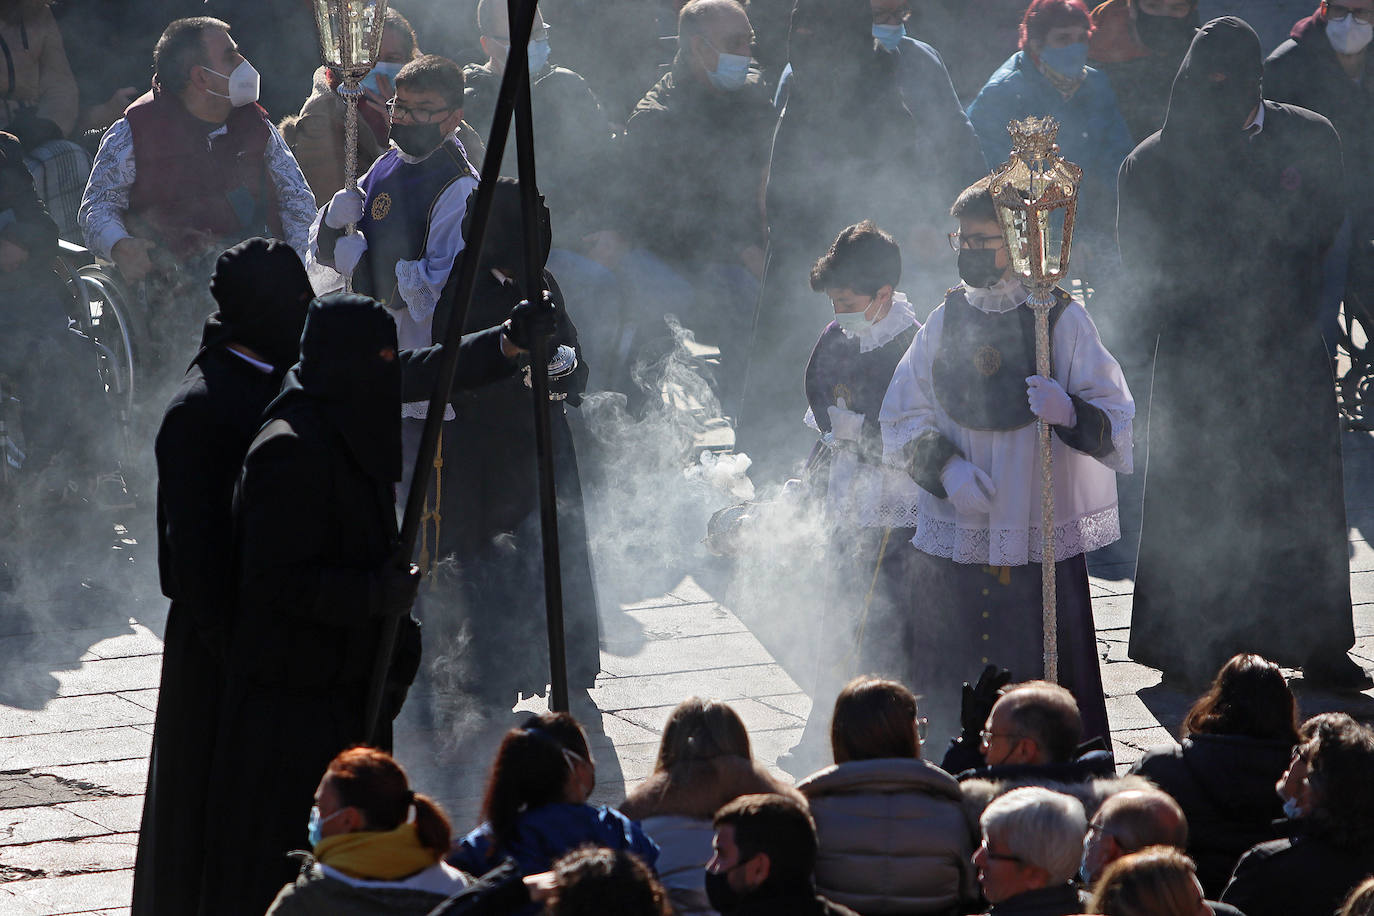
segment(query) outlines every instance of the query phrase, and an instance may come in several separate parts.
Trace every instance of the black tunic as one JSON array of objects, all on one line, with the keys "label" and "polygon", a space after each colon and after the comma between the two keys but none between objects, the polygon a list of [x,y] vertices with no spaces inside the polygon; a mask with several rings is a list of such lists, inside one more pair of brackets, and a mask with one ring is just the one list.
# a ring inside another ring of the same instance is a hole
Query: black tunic
[{"label": "black tunic", "polygon": [[[1251,29],[1239,20],[1222,18],[1201,29],[1176,80],[1165,127],[1138,146],[1121,168],[1119,230],[1122,257],[1138,297],[1132,309],[1141,346],[1158,341],[1149,423],[1149,452],[1130,644],[1133,659],[1205,681],[1234,652],[1256,652],[1293,667],[1320,656],[1343,653],[1353,642],[1339,431],[1331,368],[1314,316],[1322,256],[1343,217],[1340,141],[1327,120],[1306,110],[1265,101],[1262,130],[1247,138],[1241,126],[1259,100],[1259,46]],[[1242,84],[1251,95],[1221,96],[1216,88]]]}]

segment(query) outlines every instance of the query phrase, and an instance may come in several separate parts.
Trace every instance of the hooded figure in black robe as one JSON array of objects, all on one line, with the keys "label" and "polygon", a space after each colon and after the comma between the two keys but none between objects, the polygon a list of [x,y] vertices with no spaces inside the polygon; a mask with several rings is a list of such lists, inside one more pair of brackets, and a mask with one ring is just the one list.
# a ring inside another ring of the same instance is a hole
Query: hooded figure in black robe
[{"label": "hooded figure in black robe", "polygon": [[1229,16],[1209,23],[1196,35],[1175,80],[1165,123],[1127,158],[1120,172],[1118,233],[1133,300],[1128,310],[1138,345],[1157,348],[1149,420],[1143,522],[1134,594],[1130,649],[1132,658],[1201,685],[1235,652],[1255,652],[1329,682],[1349,682],[1361,674],[1345,653],[1353,639],[1338,417],[1331,368],[1314,315],[1323,255],[1342,219],[1342,158],[1337,134],[1325,118],[1303,109],[1261,100],[1262,51],[1252,28]]},{"label": "hooded figure in black robe", "polygon": [[171,601],[164,637],[161,683],[135,872],[133,913],[194,914],[199,898],[207,825],[205,808],[210,794],[210,769],[223,694],[224,660],[233,612],[231,501],[244,454],[259,428],[262,411],[277,394],[285,369],[295,362],[308,303],[313,295],[304,267],[289,244],[255,237],[221,254],[209,288],[220,308],[206,320],[202,345],[167,408],[156,439],[159,568],[162,591]]},{"label": "hooded figure in black robe", "polygon": [[[550,678],[532,395],[521,374],[456,396],[451,400],[457,417],[445,427],[457,431],[456,442],[444,441],[438,555],[455,561],[439,572],[439,595],[425,601],[426,611],[435,604],[446,617],[445,626],[456,623],[448,598],[458,599],[457,615],[467,630],[461,652],[452,658],[461,669],[455,681],[507,713],[516,701],[516,692],[542,693]],[[555,277],[545,269],[541,276],[558,310],[558,330],[552,342],[572,347],[578,354],[578,367],[570,376],[550,382],[555,393],[566,397],[550,401],[569,688],[591,688],[600,669],[598,617],[577,459],[565,407],[579,405],[589,371]],[[523,288],[526,271],[518,180],[502,177],[497,185],[466,328],[482,327],[506,316],[527,294]],[[540,203],[540,264],[547,258],[551,238],[548,210]],[[434,335],[441,338],[450,316],[442,310],[435,315]]]},{"label": "hooded figure in black robe", "polygon": [[[398,564],[394,485],[401,478],[400,413],[402,374],[393,319],[377,301],[344,293],[311,302],[300,344],[300,361],[290,369],[244,459],[233,505],[237,610],[228,655],[230,673],[213,774],[213,841],[207,858],[201,912],[243,914],[263,911],[296,870],[286,853],[305,846],[314,790],[330,759],[344,748],[368,739],[364,708],[382,625],[407,616],[419,574]],[[405,626],[396,647],[384,714],[394,715],[418,663],[418,627]],[[389,728],[383,728],[377,744],[389,746]]]}]

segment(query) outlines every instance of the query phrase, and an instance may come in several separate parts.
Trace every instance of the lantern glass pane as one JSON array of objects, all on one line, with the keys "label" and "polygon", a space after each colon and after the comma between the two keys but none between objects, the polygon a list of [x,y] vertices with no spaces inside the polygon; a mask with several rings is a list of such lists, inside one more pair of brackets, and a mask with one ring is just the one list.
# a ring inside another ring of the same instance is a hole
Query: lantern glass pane
[{"label": "lantern glass pane", "polygon": [[377,57],[385,14],[385,4],[379,0],[315,0],[314,7],[323,61],[328,65],[340,69],[349,69],[370,64]]}]

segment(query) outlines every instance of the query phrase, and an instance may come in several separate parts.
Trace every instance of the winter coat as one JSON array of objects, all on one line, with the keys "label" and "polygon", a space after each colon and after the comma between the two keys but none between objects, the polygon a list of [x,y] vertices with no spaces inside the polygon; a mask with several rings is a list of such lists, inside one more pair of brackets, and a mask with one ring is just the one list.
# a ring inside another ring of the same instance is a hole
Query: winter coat
[{"label": "winter coat", "polygon": [[36,11],[28,10],[11,22],[0,20],[0,41],[3,45],[9,79],[0,85],[0,128],[19,135],[26,148],[32,148],[47,139],[57,139],[73,132],[78,112],[78,88],[65,51],[61,34],[51,11],[45,7]]},{"label": "winter coat", "polygon": [[722,757],[707,761],[691,761],[670,772],[655,772],[631,792],[619,810],[627,817],[640,822],[641,829],[659,848],[656,870],[678,914],[713,913],[704,889],[704,868],[712,855],[713,817],[717,810],[741,795],[771,793],[787,795],[804,802],[800,792],[779,782],[758,764],[740,757]]},{"label": "winter coat", "polygon": [[821,894],[866,914],[947,912],[978,899],[976,879],[970,859],[976,846],[976,826],[965,817],[959,784],[940,768],[920,759],[878,759],[848,762],[826,768],[802,781],[797,788],[807,797],[817,827],[819,847],[815,874]]},{"label": "winter coat", "polygon": [[1220,895],[1238,859],[1250,847],[1278,837],[1273,821],[1282,817],[1282,806],[1274,787],[1290,761],[1290,745],[1287,741],[1263,740],[1231,735],[1196,734],[1184,739],[1181,746],[1155,748],[1144,755],[1129,772],[1145,777],[1173,797],[1184,811],[1189,829],[1188,855],[1196,861],[1199,879],[1209,896]]},{"label": "winter coat", "polygon": [[[507,856],[515,860],[523,876],[551,870],[554,860],[585,843],[634,853],[652,870],[658,858],[659,848],[643,831],[639,825],[614,808],[570,803],[554,803],[521,813],[514,834],[503,846],[496,846],[490,823],[484,823],[457,841],[447,857],[447,863],[471,874],[482,874],[499,864]],[[526,912],[537,912],[537,908],[529,908]]]},{"label": "winter coat", "polygon": [[732,912],[732,916],[859,916],[853,910],[812,892],[791,894],[781,894],[760,899],[747,898]]},{"label": "winter coat", "polygon": [[1024,50],[1016,52],[992,76],[968,108],[968,115],[977,133],[989,168],[996,169],[1007,160],[1011,145],[1007,122],[1032,116],[1053,116],[1059,123],[1057,139],[1063,158],[1083,168],[1084,193],[1078,219],[1095,215],[1101,220],[1115,211],[1115,181],[1119,167],[1134,146],[1108,77],[1089,66],[1084,80],[1067,100],[1048,80]]},{"label": "winter coat", "polygon": [[1305,835],[1263,843],[1244,853],[1223,895],[1222,902],[1235,906],[1249,916],[1331,916],[1354,887],[1374,873],[1374,844],[1357,847],[1340,847],[1320,837]]},{"label": "winter coat", "polygon": [[994,799],[1013,789],[1028,786],[1036,786],[1076,797],[1082,804],[1089,819],[1108,797],[1123,791],[1151,788],[1150,782],[1137,776],[1117,777],[1095,766],[1086,766],[1081,763],[1067,765],[1000,767],[991,768],[980,773],[961,774],[960,787],[967,816],[972,823],[979,823],[982,813]]},{"label": "winter coat", "polygon": [[375,881],[355,879],[308,861],[296,881],[284,887],[267,911],[266,916],[378,916],[382,914],[398,914],[402,916],[424,916],[451,895],[460,891],[468,884],[462,873],[441,862],[405,879],[394,881]]}]

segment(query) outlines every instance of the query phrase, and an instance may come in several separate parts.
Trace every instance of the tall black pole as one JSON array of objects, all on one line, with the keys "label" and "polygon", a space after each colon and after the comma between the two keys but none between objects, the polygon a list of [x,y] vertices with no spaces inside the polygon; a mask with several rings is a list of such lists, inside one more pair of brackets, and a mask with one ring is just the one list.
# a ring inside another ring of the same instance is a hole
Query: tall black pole
[{"label": "tall black pole", "polygon": [[[399,570],[408,568],[412,560],[445,411],[456,372],[459,355],[459,343],[471,303],[481,255],[513,112],[520,106],[528,112],[530,107],[526,49],[536,7],[535,2],[519,2],[510,20],[511,54],[502,78],[476,194],[473,200],[468,242],[450,275],[436,306],[436,313],[449,310],[438,377],[430,398],[393,563]],[[399,627],[399,620],[383,625],[374,660],[365,713],[368,741],[375,744],[382,732],[382,700]],[[547,342],[543,364],[545,416],[547,421]],[[537,387],[540,367],[537,353],[533,353],[532,377]],[[558,566],[545,563],[545,575],[558,575]],[[561,601],[558,606],[559,644],[562,648]],[[562,685],[566,708],[566,679]],[[519,61],[515,60],[515,48],[519,48]]]},{"label": "tall black pole", "polygon": [[[538,335],[531,343],[530,357],[538,473],[547,633],[550,658],[550,709],[557,712],[569,710],[559,540],[557,518],[548,373],[550,338]],[[522,41],[513,32],[506,67],[508,73],[513,67],[521,74],[523,91],[518,94],[515,111],[517,156],[525,252],[523,286],[526,298],[540,307],[552,310],[553,304],[544,300],[544,251],[539,229],[540,225],[528,59],[528,41],[537,0],[508,0],[508,20],[530,22]]]}]

